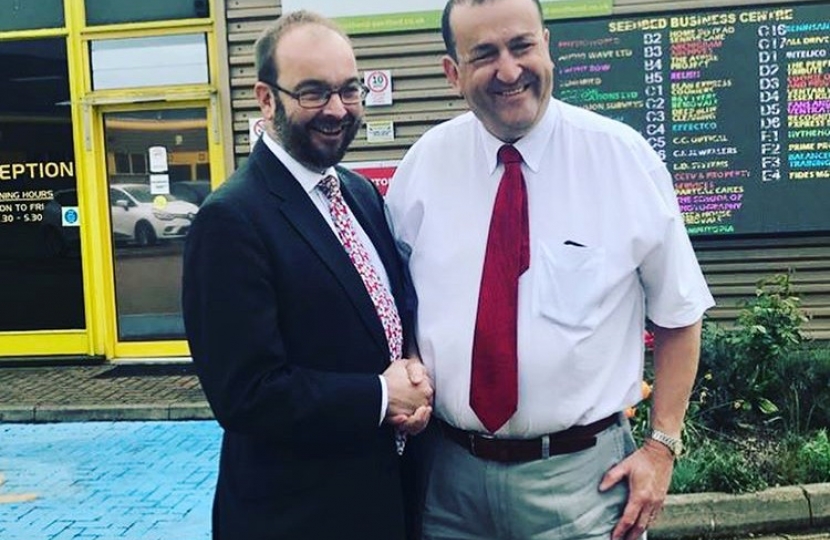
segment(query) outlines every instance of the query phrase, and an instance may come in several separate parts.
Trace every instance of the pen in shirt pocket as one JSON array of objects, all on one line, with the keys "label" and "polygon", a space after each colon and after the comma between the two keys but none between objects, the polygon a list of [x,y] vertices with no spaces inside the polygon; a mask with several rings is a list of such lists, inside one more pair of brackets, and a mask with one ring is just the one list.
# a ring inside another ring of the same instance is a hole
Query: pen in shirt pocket
[{"label": "pen in shirt pocket", "polygon": [[570,240],[566,240],[564,243],[564,245],[579,247],[586,247],[584,244],[578,243],[574,241]]}]

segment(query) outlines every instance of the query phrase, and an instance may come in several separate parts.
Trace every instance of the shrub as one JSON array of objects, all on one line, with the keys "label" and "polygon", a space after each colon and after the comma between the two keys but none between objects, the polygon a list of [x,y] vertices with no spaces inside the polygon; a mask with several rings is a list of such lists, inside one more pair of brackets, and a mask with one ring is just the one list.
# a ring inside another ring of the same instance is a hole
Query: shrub
[{"label": "shrub", "polygon": [[826,429],[823,429],[817,432],[816,437],[800,448],[798,452],[799,474],[798,483],[813,483],[826,482],[830,481],[830,441]]},{"label": "shrub", "polygon": [[773,463],[771,469],[775,474],[777,483],[784,485],[825,482],[830,481],[830,441],[826,430],[818,430],[812,438],[795,435],[788,436],[782,444],[778,454],[779,458]]},{"label": "shrub", "polygon": [[830,426],[830,349],[813,346],[807,346],[794,351],[780,360],[780,376],[783,386],[776,390],[781,396],[780,412],[783,422],[783,428],[792,433],[806,433],[817,427]]},{"label": "shrub", "polygon": [[697,446],[685,457],[677,462],[670,487],[670,493],[726,492],[737,493],[756,491],[768,487],[768,483],[756,468],[750,465],[744,452],[736,451],[735,445],[712,439],[702,439]]},{"label": "shrub", "polygon": [[692,399],[695,405],[694,420],[711,429],[725,431],[761,426],[785,430],[805,424],[804,414],[812,414],[809,409],[805,410],[799,400],[803,390],[799,385],[808,381],[804,376],[793,373],[795,355],[805,342],[802,326],[808,319],[800,308],[800,300],[792,291],[789,275],[777,275],[761,280],[757,285],[755,298],[745,304],[737,319],[735,329],[727,330],[710,322],[705,323],[702,337],[700,373],[706,382],[697,386]]},{"label": "shrub", "polygon": [[[711,322],[704,322],[701,344],[701,361],[696,382],[692,392],[683,435],[688,451],[676,464],[670,488],[670,493],[690,493],[710,491],[737,493],[756,491],[770,486],[830,482],[830,443],[826,429],[814,429],[830,425],[830,349],[807,341],[801,329],[808,319],[800,307],[800,299],[793,293],[789,275],[778,275],[758,281],[755,297],[744,304],[733,328],[725,328]],[[650,420],[648,393],[644,392],[644,402],[629,412],[635,437],[641,442]]]}]

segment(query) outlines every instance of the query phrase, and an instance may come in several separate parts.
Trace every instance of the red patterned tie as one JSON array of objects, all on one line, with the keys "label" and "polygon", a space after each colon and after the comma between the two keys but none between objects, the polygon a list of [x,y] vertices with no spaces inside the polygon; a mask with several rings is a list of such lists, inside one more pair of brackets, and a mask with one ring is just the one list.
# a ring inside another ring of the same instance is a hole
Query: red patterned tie
[{"label": "red patterned tie", "polygon": [[350,216],[340,188],[338,179],[332,176],[328,176],[320,181],[319,186],[330,202],[330,211],[338,237],[349,255],[352,262],[359,273],[375,307],[384,329],[388,344],[390,360],[400,359],[402,354],[402,332],[401,323],[395,302],[387,288],[381,280],[375,268],[371,263],[367,250],[358,237]]},{"label": "red patterned tie", "polygon": [[504,171],[497,193],[491,219],[480,289],[472,356],[470,405],[488,431],[495,432],[516,412],[518,399],[517,317],[519,277],[528,269],[530,256],[527,193],[521,169],[522,156],[513,146],[503,145],[498,152],[498,160],[504,164]]}]

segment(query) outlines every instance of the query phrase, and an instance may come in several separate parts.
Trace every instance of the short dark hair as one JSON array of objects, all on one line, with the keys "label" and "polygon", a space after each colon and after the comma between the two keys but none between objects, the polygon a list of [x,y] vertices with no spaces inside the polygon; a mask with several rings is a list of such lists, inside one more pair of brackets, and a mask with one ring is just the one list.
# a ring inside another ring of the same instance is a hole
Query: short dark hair
[{"label": "short dark hair", "polygon": [[[481,5],[494,0],[448,0],[442,13],[441,26],[442,35],[447,54],[454,60],[458,61],[455,40],[450,23],[451,12],[456,5]],[[536,6],[538,10],[542,24],[544,24],[544,18],[543,9],[539,0],[532,0]]]},{"label": "short dark hair", "polygon": [[341,35],[347,42],[351,42],[345,32],[331,20],[319,14],[306,10],[298,10],[283,15],[263,30],[255,43],[255,67],[259,81],[278,82],[278,69],[275,52],[280,40],[287,31],[294,27],[309,24],[316,24],[330,29]]}]

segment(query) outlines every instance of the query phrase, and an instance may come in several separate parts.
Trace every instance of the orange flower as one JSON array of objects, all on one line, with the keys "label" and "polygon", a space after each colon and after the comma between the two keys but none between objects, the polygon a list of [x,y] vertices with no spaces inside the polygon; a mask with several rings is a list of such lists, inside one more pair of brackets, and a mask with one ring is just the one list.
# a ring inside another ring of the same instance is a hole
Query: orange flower
[{"label": "orange flower", "polygon": [[652,392],[652,386],[647,383],[648,382],[642,381],[641,384],[641,390],[642,396],[644,400],[649,398]]}]

